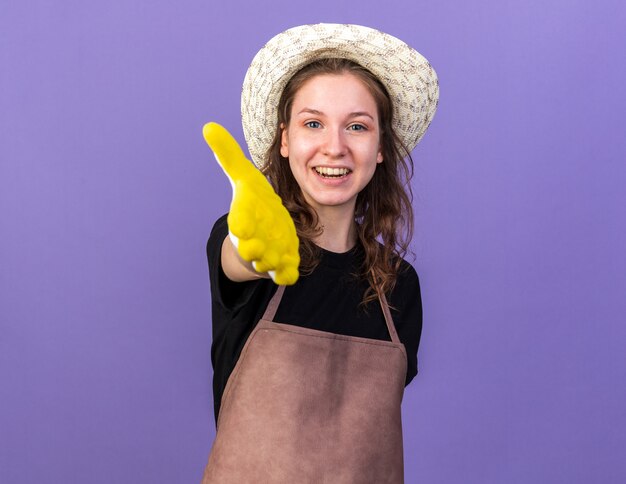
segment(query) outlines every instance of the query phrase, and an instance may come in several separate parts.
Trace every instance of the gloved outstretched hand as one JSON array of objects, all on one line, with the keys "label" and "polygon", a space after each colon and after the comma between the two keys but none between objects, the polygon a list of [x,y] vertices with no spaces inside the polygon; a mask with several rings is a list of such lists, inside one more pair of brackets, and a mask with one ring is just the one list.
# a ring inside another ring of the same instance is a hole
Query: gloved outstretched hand
[{"label": "gloved outstretched hand", "polygon": [[283,285],[295,284],[299,276],[298,269],[300,261],[298,248],[299,242],[292,218],[265,177],[245,156],[239,145],[226,129],[216,123],[209,123],[203,126],[203,135],[232,185],[233,196],[228,217],[229,236],[241,258],[246,261],[251,262],[255,270],[260,273],[267,272],[276,284]]}]

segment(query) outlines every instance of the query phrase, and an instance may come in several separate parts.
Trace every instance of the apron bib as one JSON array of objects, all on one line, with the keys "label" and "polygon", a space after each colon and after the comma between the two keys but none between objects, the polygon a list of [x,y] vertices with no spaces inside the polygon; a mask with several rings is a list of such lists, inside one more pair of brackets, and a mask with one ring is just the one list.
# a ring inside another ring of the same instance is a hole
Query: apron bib
[{"label": "apron bib", "polygon": [[403,455],[401,409],[407,365],[405,348],[398,338],[384,294],[378,294],[392,342],[342,335],[272,321],[285,289],[282,285],[271,300],[262,318],[250,335],[225,388],[217,424],[217,432],[201,484],[224,484],[269,483],[273,484],[316,483],[348,484],[363,483],[403,483]]}]

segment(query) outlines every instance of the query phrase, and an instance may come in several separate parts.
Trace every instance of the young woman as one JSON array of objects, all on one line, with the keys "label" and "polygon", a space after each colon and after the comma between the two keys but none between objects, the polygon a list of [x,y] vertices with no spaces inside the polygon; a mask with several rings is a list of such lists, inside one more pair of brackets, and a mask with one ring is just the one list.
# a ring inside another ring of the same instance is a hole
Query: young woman
[{"label": "young woman", "polygon": [[[273,193],[266,194],[265,180],[242,166],[233,170],[233,151],[215,149],[218,160],[232,180],[236,195],[229,216],[217,220],[207,246],[212,291],[214,392],[217,434],[204,475],[203,483],[403,482],[403,457],[400,406],[405,385],[416,375],[422,315],[419,281],[413,266],[403,260],[412,232],[411,194],[408,182],[412,169],[410,154],[433,118],[438,99],[438,84],[433,69],[419,53],[392,36],[361,26],[321,24],[293,28],[276,36],[255,57],[244,82],[242,113],[245,133],[253,160],[266,176],[287,210],[272,209]],[[292,221],[299,240],[300,275],[295,284],[278,286],[273,282],[293,282],[293,237],[281,226]],[[213,148],[216,134],[204,133]]]}]

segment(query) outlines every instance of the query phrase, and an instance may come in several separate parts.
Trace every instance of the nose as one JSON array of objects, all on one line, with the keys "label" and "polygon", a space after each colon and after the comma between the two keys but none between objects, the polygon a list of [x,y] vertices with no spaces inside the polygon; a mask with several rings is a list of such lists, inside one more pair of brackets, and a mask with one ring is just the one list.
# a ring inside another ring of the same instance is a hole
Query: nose
[{"label": "nose", "polygon": [[323,153],[327,156],[331,158],[341,158],[346,155],[347,148],[345,134],[342,129],[328,129],[327,131],[323,148]]}]

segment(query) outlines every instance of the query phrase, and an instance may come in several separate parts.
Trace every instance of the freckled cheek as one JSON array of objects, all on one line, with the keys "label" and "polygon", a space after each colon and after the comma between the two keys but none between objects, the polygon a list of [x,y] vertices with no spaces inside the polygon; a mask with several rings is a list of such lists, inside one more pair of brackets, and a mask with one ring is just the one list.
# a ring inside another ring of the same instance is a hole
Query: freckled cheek
[{"label": "freckled cheek", "polygon": [[375,147],[373,148],[368,148],[359,150],[358,155],[358,159],[361,160],[361,163],[367,165],[376,165],[378,154],[377,148]]},{"label": "freckled cheek", "polygon": [[301,143],[296,146],[292,145],[289,158],[291,163],[296,163],[303,167],[313,159],[317,151],[314,144],[310,143]]},{"label": "freckled cheek", "polygon": [[293,152],[289,159],[289,164],[293,175],[299,185],[303,182],[308,174],[308,168],[305,160],[299,157]]}]

